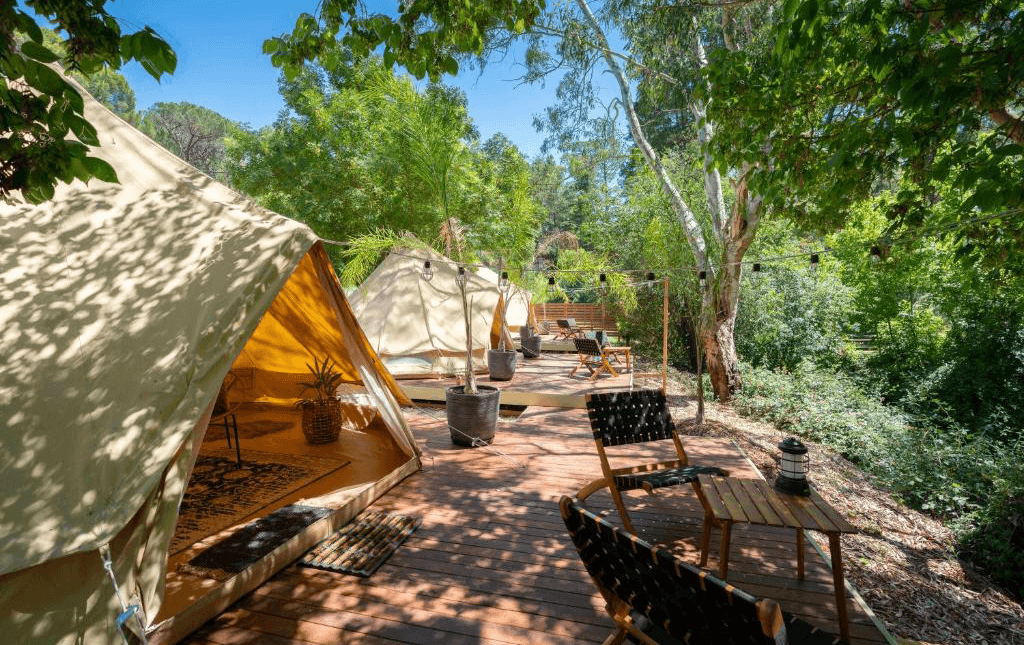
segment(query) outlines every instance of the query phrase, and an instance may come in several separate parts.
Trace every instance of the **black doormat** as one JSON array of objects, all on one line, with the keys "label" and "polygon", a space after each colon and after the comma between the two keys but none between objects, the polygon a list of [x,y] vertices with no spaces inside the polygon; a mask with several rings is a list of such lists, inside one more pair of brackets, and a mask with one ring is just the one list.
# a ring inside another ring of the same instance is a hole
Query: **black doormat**
[{"label": "black doormat", "polygon": [[177,567],[179,572],[220,580],[225,580],[243,571],[314,522],[330,515],[333,509],[292,504],[279,509],[261,518],[247,524],[222,541]]},{"label": "black doormat", "polygon": [[298,562],[302,565],[365,577],[372,575],[418,527],[420,520],[395,513],[375,510],[365,510],[346,525],[312,549]]}]

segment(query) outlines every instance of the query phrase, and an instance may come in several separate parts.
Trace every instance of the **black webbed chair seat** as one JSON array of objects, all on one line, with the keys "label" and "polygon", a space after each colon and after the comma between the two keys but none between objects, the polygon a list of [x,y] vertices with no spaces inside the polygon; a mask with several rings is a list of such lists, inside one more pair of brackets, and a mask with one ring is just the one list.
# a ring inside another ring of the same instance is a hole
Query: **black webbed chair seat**
[{"label": "black webbed chair seat", "polygon": [[710,466],[687,465],[682,467],[674,468],[668,468],[647,473],[635,473],[616,476],[614,481],[619,490],[631,490],[642,489],[647,490],[679,485],[690,484],[697,480],[699,475],[704,474],[719,476],[724,476],[725,472],[721,468]]},{"label": "black webbed chair seat", "polygon": [[776,645],[837,645],[843,643],[838,638],[800,619],[783,612],[774,600],[755,597],[682,560],[667,550],[655,547],[577,505],[570,497],[563,496],[560,501],[561,515],[586,569],[605,600],[607,610],[618,628],[604,643],[621,643],[626,638],[650,645],[728,645],[735,644]]}]

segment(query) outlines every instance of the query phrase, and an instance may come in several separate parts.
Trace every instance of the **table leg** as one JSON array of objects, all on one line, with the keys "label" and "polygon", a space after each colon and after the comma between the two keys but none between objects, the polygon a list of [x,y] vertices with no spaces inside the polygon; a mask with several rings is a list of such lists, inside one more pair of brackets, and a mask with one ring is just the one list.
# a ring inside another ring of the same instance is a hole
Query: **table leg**
[{"label": "table leg", "polygon": [[840,626],[840,635],[843,640],[849,642],[849,631],[843,572],[842,565],[840,535],[838,532],[828,532],[837,607],[838,615]]},{"label": "table leg", "polygon": [[803,530],[802,528],[795,528],[796,538],[798,579],[803,580],[805,576],[805,569],[804,565],[805,561],[804,553]]},{"label": "table leg", "polygon": [[727,521],[723,523],[720,549],[719,578],[723,580],[727,578],[729,552],[731,533],[731,526],[732,522]]},{"label": "table leg", "polygon": [[700,566],[704,568],[707,564],[712,523],[711,519],[706,513],[704,521],[703,534],[701,544],[701,551]]}]

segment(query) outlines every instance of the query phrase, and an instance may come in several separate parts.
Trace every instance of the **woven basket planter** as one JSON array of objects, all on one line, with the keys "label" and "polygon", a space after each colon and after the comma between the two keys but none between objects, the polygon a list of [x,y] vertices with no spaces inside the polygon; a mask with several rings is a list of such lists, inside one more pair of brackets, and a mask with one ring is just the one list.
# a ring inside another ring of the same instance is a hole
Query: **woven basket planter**
[{"label": "woven basket planter", "polygon": [[308,444],[323,444],[332,442],[337,440],[341,430],[343,417],[339,399],[330,398],[323,402],[313,402],[302,405],[302,429]]}]

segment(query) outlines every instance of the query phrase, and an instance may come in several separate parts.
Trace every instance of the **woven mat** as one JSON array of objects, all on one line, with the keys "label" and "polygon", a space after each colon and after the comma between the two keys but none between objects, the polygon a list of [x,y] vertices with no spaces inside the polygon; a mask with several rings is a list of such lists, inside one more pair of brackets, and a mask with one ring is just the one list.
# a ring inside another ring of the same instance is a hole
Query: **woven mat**
[{"label": "woven mat", "polygon": [[243,449],[241,469],[236,465],[234,450],[203,448],[197,461],[180,507],[177,523],[170,547],[170,553],[174,554],[207,537],[238,523],[247,516],[257,512],[292,492],[344,466],[348,462],[320,457],[262,452]]},{"label": "woven mat", "polygon": [[302,565],[365,577],[372,575],[418,527],[421,520],[389,512],[374,510],[365,510],[346,525],[312,549],[298,562]]},{"label": "woven mat", "polygon": [[220,580],[225,580],[241,572],[299,533],[307,526],[331,514],[333,509],[292,504],[279,509],[242,527],[220,542],[202,552],[187,563],[178,565],[177,572]]}]

